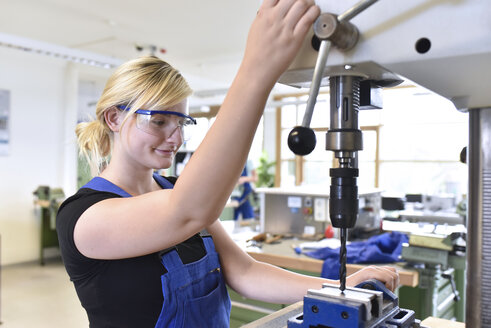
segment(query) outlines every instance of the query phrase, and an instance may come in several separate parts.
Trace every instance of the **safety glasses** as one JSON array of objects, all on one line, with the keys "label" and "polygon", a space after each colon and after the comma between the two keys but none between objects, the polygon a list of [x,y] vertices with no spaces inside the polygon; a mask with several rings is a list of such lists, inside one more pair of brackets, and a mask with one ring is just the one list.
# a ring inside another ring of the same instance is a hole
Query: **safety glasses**
[{"label": "safety glasses", "polygon": [[[149,134],[160,137],[165,139],[169,138],[178,130],[183,141],[187,141],[191,138],[194,127],[197,123],[195,119],[190,116],[179,112],[162,110],[149,110],[139,109],[135,111],[136,117],[136,124],[137,128]],[[132,108],[124,106],[117,106],[119,110],[128,111]]]}]

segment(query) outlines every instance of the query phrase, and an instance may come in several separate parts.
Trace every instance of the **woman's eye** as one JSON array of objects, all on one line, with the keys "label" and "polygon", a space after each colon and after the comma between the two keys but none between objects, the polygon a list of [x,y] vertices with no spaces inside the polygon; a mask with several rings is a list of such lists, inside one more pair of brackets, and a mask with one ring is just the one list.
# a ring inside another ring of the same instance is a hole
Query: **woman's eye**
[{"label": "woman's eye", "polygon": [[157,126],[161,126],[165,125],[166,121],[165,123],[165,120],[159,119],[152,119],[151,122],[152,124]]}]

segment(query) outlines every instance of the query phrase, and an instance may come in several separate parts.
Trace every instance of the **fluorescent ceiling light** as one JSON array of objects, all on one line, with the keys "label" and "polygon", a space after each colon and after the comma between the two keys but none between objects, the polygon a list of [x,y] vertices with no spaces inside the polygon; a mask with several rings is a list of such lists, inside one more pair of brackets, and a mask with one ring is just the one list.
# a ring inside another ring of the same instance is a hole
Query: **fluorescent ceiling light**
[{"label": "fluorescent ceiling light", "polygon": [[0,46],[32,53],[54,57],[63,60],[110,69],[118,66],[122,64],[123,60],[113,57],[106,56],[90,52],[70,48],[44,42],[26,38],[4,33],[0,33]]}]

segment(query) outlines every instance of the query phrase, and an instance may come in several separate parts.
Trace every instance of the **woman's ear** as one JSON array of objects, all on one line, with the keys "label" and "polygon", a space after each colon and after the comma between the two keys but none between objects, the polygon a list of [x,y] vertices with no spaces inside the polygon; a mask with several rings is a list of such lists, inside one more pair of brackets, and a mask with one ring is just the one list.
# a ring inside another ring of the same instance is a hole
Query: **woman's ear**
[{"label": "woman's ear", "polygon": [[121,111],[117,108],[114,106],[112,106],[104,112],[104,118],[107,124],[111,131],[115,132],[119,132],[121,127],[122,118]]}]

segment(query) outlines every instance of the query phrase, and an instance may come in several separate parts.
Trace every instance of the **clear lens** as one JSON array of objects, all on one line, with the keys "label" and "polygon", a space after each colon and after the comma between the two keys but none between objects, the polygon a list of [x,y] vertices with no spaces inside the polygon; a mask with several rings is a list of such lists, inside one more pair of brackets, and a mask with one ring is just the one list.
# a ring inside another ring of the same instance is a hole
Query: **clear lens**
[{"label": "clear lens", "polygon": [[155,114],[151,115],[141,114],[136,114],[137,118],[136,125],[140,130],[159,137],[168,138],[174,134],[178,129],[182,140],[187,141],[191,137],[194,125],[192,121],[189,119],[170,114]]},{"label": "clear lens", "polygon": [[181,130],[183,141],[186,141],[190,140],[193,135],[195,130],[196,130],[196,126],[192,120],[185,118],[183,123],[181,126]]}]

